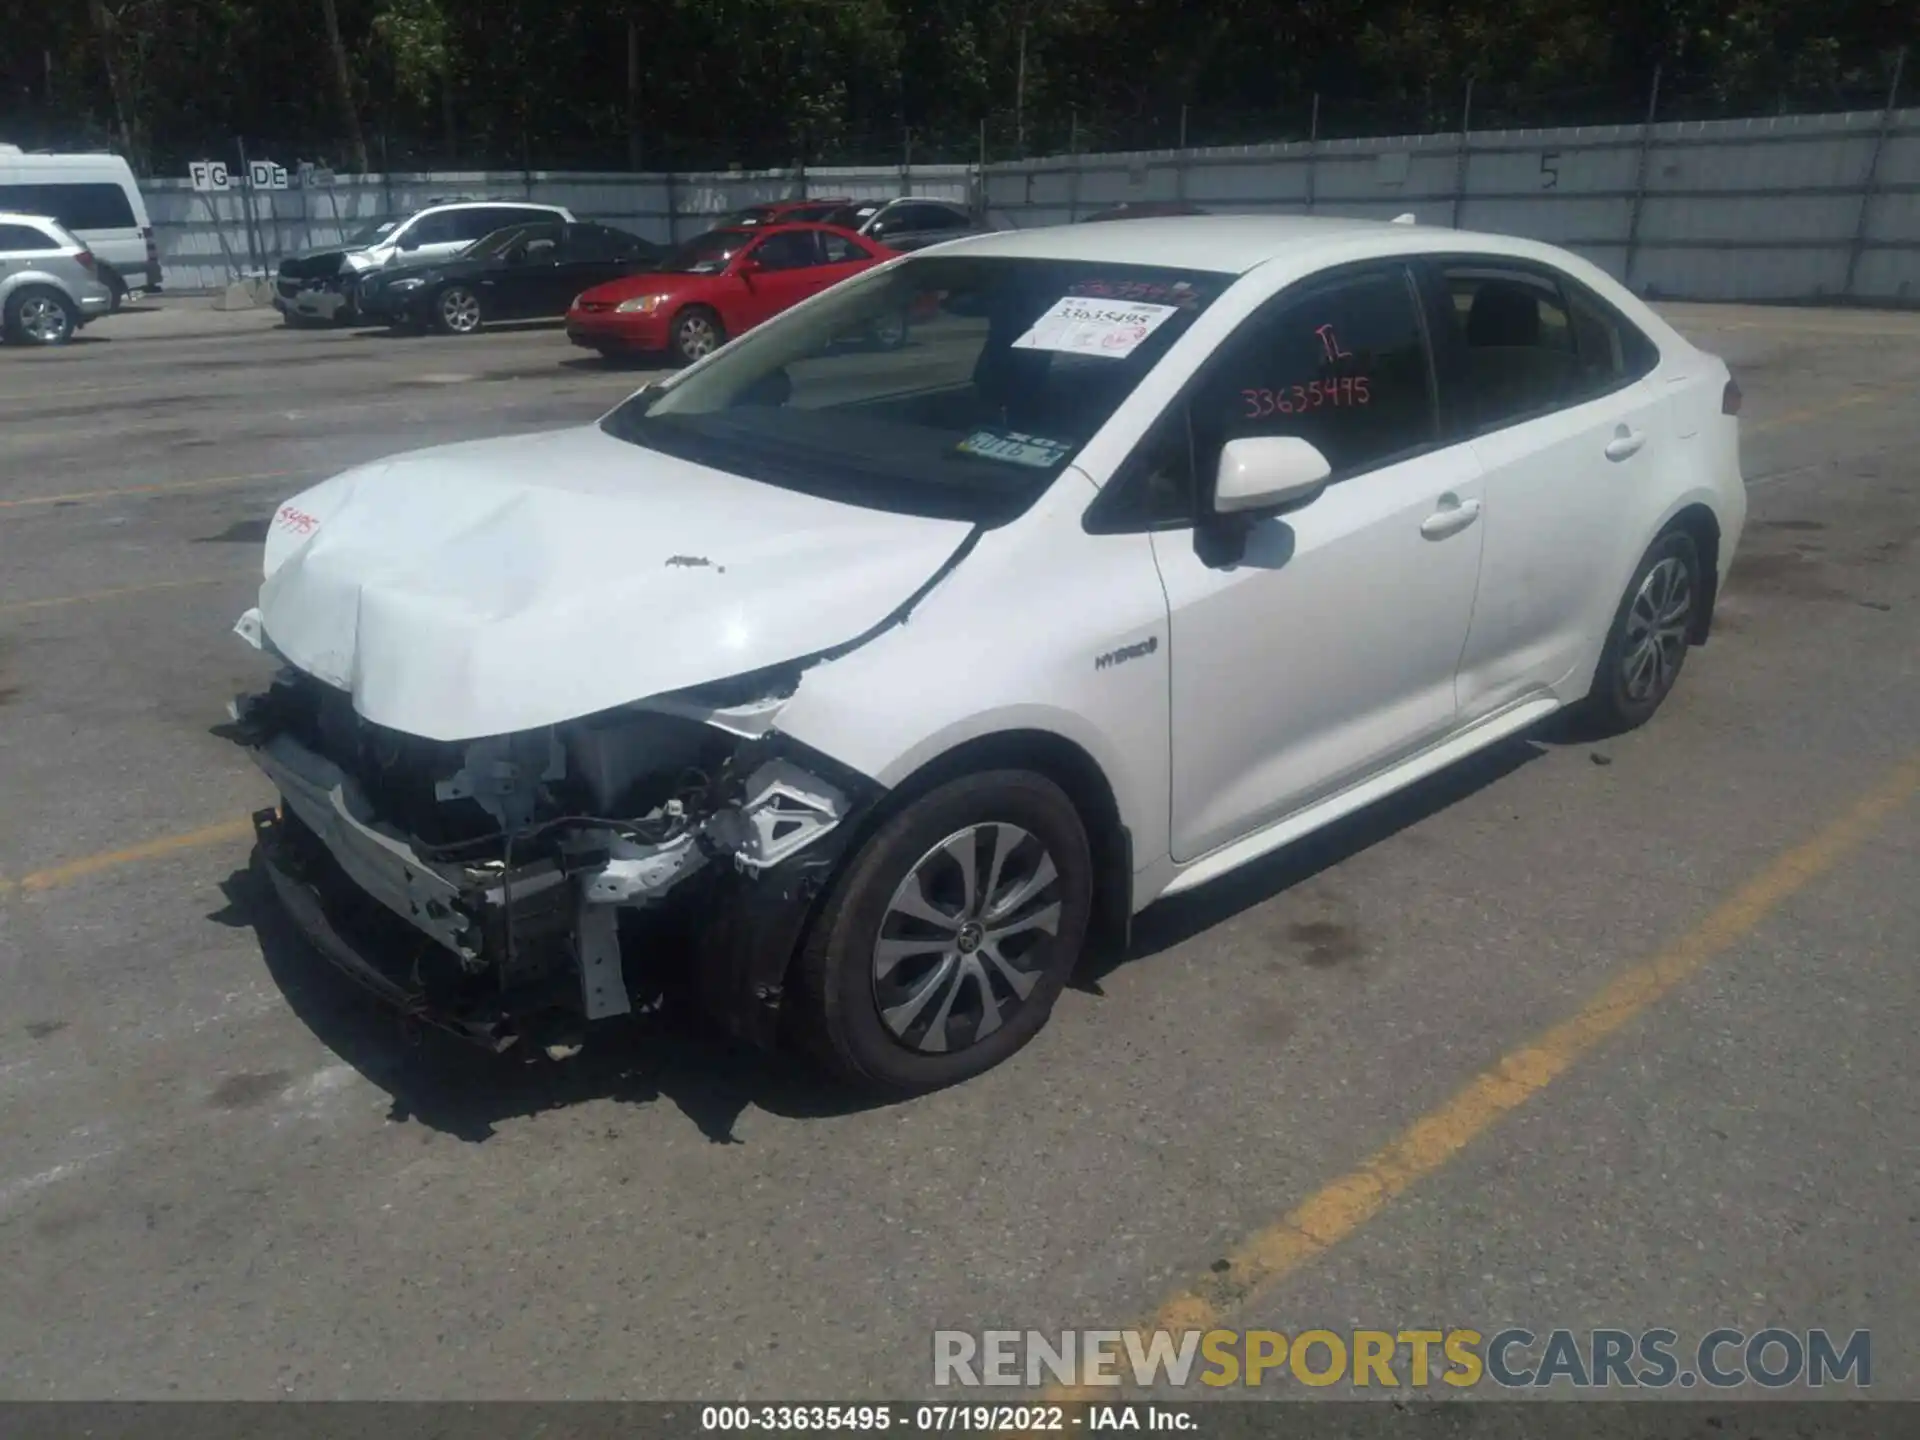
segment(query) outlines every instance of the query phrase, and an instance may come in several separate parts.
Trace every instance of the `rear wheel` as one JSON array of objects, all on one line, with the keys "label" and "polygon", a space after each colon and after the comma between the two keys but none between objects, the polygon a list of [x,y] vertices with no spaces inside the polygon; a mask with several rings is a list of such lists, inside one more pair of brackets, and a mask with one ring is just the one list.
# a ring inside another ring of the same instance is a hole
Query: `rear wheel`
[{"label": "rear wheel", "polygon": [[476,292],[465,285],[450,285],[438,292],[432,300],[430,312],[433,326],[443,334],[464,335],[476,332],[481,328],[483,318],[480,300]]},{"label": "rear wheel", "polygon": [[936,1088],[978,1075],[1014,1054],[1043,1026],[1079,955],[1091,910],[1092,868],[1088,838],[1075,807],[1058,786],[1034,772],[1007,770],[964,776],[911,801],[867,840],[838,879],[799,957],[795,1019],[809,1048],[830,1070],[866,1088],[902,1094]]},{"label": "rear wheel", "polygon": [[675,319],[671,334],[671,350],[674,359],[684,365],[696,362],[726,342],[724,328],[717,314],[703,306],[692,306],[681,312]]},{"label": "rear wheel", "polygon": [[1585,707],[1585,718],[1604,733],[1618,733],[1646,724],[1674,688],[1686,657],[1698,607],[1706,599],[1697,547],[1685,531],[1670,531],[1657,539],[1643,557],[1619,605]]},{"label": "rear wheel", "polygon": [[30,286],[17,291],[7,300],[4,313],[4,329],[7,338],[17,343],[45,346],[59,345],[69,341],[79,326],[79,315],[72,303],[59,291],[43,286]]}]

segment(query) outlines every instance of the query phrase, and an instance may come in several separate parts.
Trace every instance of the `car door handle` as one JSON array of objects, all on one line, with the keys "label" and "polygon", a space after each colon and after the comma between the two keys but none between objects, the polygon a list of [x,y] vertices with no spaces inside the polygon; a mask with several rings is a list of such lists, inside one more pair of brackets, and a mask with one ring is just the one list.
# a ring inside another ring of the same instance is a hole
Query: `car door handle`
[{"label": "car door handle", "polygon": [[1623,425],[1616,429],[1614,438],[1606,445],[1604,452],[1609,460],[1618,462],[1629,458],[1639,451],[1645,443],[1645,432],[1632,431]]},{"label": "car door handle", "polygon": [[1455,495],[1442,495],[1438,508],[1420,526],[1423,537],[1436,540],[1448,537],[1466,529],[1476,521],[1481,509],[1481,502],[1477,500],[1460,501]]}]

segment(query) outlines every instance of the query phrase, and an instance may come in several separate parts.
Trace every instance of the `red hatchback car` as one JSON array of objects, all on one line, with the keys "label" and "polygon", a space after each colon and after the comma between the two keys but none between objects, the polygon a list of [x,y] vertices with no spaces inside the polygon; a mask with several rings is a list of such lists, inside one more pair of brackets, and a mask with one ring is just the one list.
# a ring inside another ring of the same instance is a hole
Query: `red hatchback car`
[{"label": "red hatchback car", "polygon": [[666,351],[682,364],[698,360],[724,342],[838,282],[895,256],[895,251],[842,229],[814,223],[713,230],[678,247],[653,269],[588,289],[576,298],[566,317],[567,336],[576,345],[608,354]]}]

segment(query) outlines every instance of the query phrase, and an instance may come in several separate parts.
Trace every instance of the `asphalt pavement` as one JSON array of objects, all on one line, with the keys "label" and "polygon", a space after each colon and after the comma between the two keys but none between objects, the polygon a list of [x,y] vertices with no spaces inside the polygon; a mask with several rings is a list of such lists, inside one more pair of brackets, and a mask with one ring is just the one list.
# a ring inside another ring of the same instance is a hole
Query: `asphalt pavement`
[{"label": "asphalt pavement", "polygon": [[164,299],[98,324],[62,352],[0,351],[0,1252],[0,1398],[860,1398],[930,1394],[933,1331],[1193,1322],[1237,1328],[1765,1328],[1872,1330],[1874,1395],[1920,1399],[1920,1099],[1911,1058],[1920,1023],[1920,314],[1672,306],[1675,324],[1731,361],[1741,382],[1753,516],[1713,636],[1650,727],[1600,744],[1549,727],[1247,871],[1146,913],[1127,962],[1081,978],[1032,1047],[980,1081],[901,1105],[859,1105],[798,1069],[669,1022],[559,1065],[499,1061],[431,1040],[416,1048],[305,951],[251,877],[245,814],[273,797],[220,728],[226,701],[265,670],[229,627],[252,601],[261,539],[277,502],[333,470],[416,445],[589,421],[648,377],[576,351],[546,325],[453,339],[281,330],[271,316]]}]

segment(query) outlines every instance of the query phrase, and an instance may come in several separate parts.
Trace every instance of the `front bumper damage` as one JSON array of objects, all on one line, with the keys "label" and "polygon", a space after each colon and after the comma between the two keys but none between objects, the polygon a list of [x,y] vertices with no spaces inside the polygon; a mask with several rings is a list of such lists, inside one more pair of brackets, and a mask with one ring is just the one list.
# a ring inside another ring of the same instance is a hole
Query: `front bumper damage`
[{"label": "front bumper damage", "polygon": [[812,911],[878,787],[770,729],[781,697],[667,697],[547,730],[444,746],[380,730],[353,715],[346,696],[288,670],[267,694],[241,697],[232,708],[238,737],[282,796],[280,806],[254,815],[258,861],[290,918],[325,959],[403,1015],[501,1051],[521,1040],[574,1043],[595,1023],[681,997],[702,1007],[733,1036],[764,1047],[776,1043],[784,977]]}]

